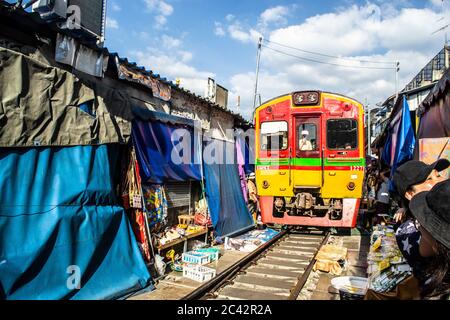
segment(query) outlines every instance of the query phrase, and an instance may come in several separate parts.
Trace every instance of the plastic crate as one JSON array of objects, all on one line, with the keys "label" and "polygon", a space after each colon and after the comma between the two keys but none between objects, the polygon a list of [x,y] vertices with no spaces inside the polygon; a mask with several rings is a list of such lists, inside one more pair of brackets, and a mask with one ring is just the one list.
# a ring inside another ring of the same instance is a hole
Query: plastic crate
[{"label": "plastic crate", "polygon": [[331,285],[339,291],[341,301],[342,300],[358,300],[363,299],[368,288],[368,279],[366,278],[350,276],[345,276],[343,277],[338,277],[331,280]]},{"label": "plastic crate", "polygon": [[209,254],[192,251],[191,252],[187,252],[182,254],[182,261],[185,263],[190,264],[203,265],[207,264],[211,262],[211,258]]},{"label": "plastic crate", "polygon": [[196,252],[204,254],[208,254],[210,257],[210,261],[216,261],[219,259],[219,255],[220,249],[216,248],[206,248],[202,249],[197,249],[193,251]]},{"label": "plastic crate", "polygon": [[198,265],[187,265],[183,266],[183,277],[185,277],[198,282],[203,282],[208,281],[215,277],[216,275],[216,270],[202,266]]}]

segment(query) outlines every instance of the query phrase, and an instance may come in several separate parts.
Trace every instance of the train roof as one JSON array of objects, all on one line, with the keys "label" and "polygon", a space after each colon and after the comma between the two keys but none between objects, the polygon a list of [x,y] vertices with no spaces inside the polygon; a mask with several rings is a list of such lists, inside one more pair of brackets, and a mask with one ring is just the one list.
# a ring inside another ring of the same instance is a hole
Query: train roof
[{"label": "train roof", "polygon": [[363,105],[363,104],[354,98],[338,93],[325,91],[317,90],[303,90],[299,91],[296,91],[280,95],[276,97],[270,99],[260,104],[262,105],[259,106],[255,108],[257,109],[263,105],[264,105],[272,101],[285,96],[291,95],[297,92],[304,92],[313,91],[321,93],[337,95],[354,101],[361,105]]}]

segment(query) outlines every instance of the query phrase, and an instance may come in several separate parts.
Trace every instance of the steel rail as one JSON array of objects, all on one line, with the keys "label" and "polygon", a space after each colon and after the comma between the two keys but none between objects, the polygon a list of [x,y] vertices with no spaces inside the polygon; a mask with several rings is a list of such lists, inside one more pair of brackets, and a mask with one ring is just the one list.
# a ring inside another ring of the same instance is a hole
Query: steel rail
[{"label": "steel rail", "polygon": [[210,293],[214,292],[222,286],[235,275],[246,266],[251,263],[265,251],[271,247],[275,243],[282,238],[288,234],[288,230],[282,230],[279,234],[264,244],[259,248],[242,259],[238,261],[223,271],[218,275],[210,281],[207,282],[192,292],[180,299],[183,300],[198,300],[204,297]]},{"label": "steel rail", "polygon": [[287,300],[296,300],[301,291],[306,283],[312,270],[314,266],[316,261],[316,257],[321,247],[327,243],[331,233],[332,232],[328,231],[325,234],[324,238],[321,243],[318,250],[316,252],[304,272],[300,275],[298,279],[299,279],[296,285],[291,291],[290,295]]}]

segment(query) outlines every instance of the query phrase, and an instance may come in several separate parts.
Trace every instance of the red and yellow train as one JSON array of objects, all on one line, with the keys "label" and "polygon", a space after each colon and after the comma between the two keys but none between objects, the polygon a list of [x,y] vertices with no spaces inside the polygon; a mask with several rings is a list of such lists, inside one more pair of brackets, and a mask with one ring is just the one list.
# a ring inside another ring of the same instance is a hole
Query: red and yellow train
[{"label": "red and yellow train", "polygon": [[302,91],[277,97],[263,104],[255,110],[256,145],[256,180],[260,202],[262,221],[267,224],[276,224],[327,227],[355,227],[362,193],[365,167],[364,126],[364,112],[363,105],[355,100],[339,94],[317,91]]}]

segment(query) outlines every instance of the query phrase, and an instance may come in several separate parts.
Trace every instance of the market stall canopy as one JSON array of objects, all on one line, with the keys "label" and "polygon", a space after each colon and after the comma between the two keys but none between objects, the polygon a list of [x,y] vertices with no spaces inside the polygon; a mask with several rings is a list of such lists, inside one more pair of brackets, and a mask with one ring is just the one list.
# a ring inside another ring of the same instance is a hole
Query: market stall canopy
[{"label": "market stall canopy", "polygon": [[[416,141],[414,131],[411,120],[410,109],[405,94],[398,100],[402,100],[401,109],[397,112],[388,125],[388,133],[381,158],[390,168],[391,176],[391,182],[397,167],[413,158],[414,150]],[[392,183],[390,185],[390,191],[394,191]]]},{"label": "market stall canopy", "polygon": [[443,76],[419,107],[419,111],[418,112],[420,119],[418,134],[418,139],[427,138],[435,138],[450,137],[450,69],[448,69]]},{"label": "market stall canopy", "polygon": [[96,145],[110,143],[127,143],[131,133],[131,109],[129,99],[123,92],[105,87],[98,86],[89,87],[72,74],[62,69],[48,65],[17,52],[0,46],[0,114],[0,147]]},{"label": "market stall canopy", "polygon": [[84,146],[61,148],[4,148],[0,150],[0,189],[1,193],[0,224],[0,299],[31,299],[35,300],[76,299],[115,299],[150,285],[150,277],[127,218],[125,211],[115,197],[115,182],[118,169],[119,145],[103,145],[101,146]]},{"label": "market stall canopy", "polygon": [[419,107],[418,113],[420,118],[417,141],[414,156],[415,159],[423,161],[430,164],[440,158],[448,158],[450,154],[450,69],[448,69],[443,76]]},{"label": "market stall canopy", "polygon": [[233,152],[233,159],[228,159],[229,162],[221,159],[214,163],[211,161],[204,161],[204,167],[206,196],[213,226],[218,236],[224,236],[249,227],[254,225],[253,219],[248,210],[241,188],[241,183],[238,170],[238,165],[230,160],[235,161],[235,144],[223,141],[213,139],[205,145],[204,153],[205,153],[204,159],[208,159],[209,150],[215,149],[215,152],[222,154]]},{"label": "market stall canopy", "polygon": [[135,109],[135,113],[140,111],[140,117],[133,120],[132,129],[132,134],[138,162],[139,163],[141,176],[144,183],[154,183],[159,184],[172,181],[202,180],[201,163],[202,154],[201,151],[201,130],[194,130],[195,125],[194,121],[162,113],[139,109]]}]

